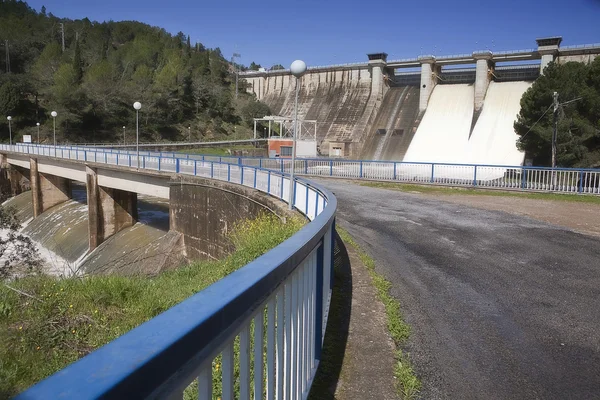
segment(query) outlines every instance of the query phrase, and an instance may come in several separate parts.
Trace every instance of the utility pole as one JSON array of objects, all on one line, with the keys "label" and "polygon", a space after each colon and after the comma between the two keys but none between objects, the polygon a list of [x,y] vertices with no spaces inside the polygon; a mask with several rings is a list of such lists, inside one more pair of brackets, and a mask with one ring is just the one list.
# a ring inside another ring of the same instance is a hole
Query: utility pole
[{"label": "utility pole", "polygon": [[65,40],[64,27],[64,23],[60,23],[61,28],[62,46],[62,51],[64,54],[65,48]]},{"label": "utility pole", "polygon": [[554,121],[553,122],[552,147],[552,188],[556,188],[556,171],[554,170],[556,167],[556,158],[557,144],[556,146],[557,138],[558,112],[559,106],[558,97],[558,93],[554,91],[553,96],[553,103],[554,107],[553,116]]},{"label": "utility pole", "polygon": [[235,62],[236,57],[237,58],[239,58],[242,56],[238,53],[236,53],[234,52],[232,56],[232,64],[234,68],[235,78],[235,97],[237,100],[238,94],[238,79],[239,73],[238,68]]},{"label": "utility pole", "polygon": [[553,96],[553,100],[554,110],[553,114],[554,120],[553,124],[552,147],[552,167],[556,169],[556,149],[557,136],[558,114],[559,105],[558,98],[558,93],[554,91]]},{"label": "utility pole", "polygon": [[9,45],[9,41],[7,40],[5,40],[5,58],[6,68],[6,72],[9,73],[11,72],[10,63]]}]

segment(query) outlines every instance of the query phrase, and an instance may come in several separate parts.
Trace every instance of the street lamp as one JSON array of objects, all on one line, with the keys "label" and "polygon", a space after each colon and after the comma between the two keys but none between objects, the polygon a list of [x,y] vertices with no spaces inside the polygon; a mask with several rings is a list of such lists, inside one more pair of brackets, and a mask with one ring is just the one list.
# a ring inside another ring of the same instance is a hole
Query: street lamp
[{"label": "street lamp", "polygon": [[133,106],[136,111],[136,143],[137,163],[137,168],[139,171],[139,110],[141,109],[142,105],[141,103],[136,101],[133,105]]},{"label": "street lamp", "polygon": [[8,123],[9,127],[9,143],[12,147],[12,137],[11,122],[12,118],[11,116],[7,116]]},{"label": "street lamp", "polygon": [[40,123],[38,122],[36,123],[37,127],[37,140],[38,138],[37,142],[39,146],[40,143]]},{"label": "street lamp", "polygon": [[126,128],[125,126],[121,127],[123,128],[123,135],[124,141],[123,143],[125,146],[126,142]]},{"label": "street lamp", "polygon": [[298,124],[297,118],[298,110],[298,101],[300,85],[299,83],[301,78],[307,70],[307,66],[305,62],[301,60],[296,60],[291,64],[290,69],[291,73],[296,77],[296,92],[295,97],[294,120],[293,147],[292,145],[292,162],[290,176],[290,185],[289,194],[290,192],[289,210],[293,210],[293,204],[295,201],[295,192],[294,177],[295,163],[296,143]]},{"label": "street lamp", "polygon": [[55,158],[56,156],[56,122],[57,112],[52,110],[51,115],[53,118],[53,130],[54,144],[54,148]]},{"label": "street lamp", "polygon": [[188,142],[191,142],[191,126],[188,126]]}]

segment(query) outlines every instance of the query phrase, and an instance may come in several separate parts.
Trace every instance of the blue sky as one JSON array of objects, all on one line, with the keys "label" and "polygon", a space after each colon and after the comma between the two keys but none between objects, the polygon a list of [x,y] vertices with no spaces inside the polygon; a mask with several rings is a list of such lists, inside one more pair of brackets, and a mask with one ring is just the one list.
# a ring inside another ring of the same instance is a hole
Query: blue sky
[{"label": "blue sky", "polygon": [[27,3],[38,11],[43,5],[56,16],[74,18],[88,17],[92,20],[137,20],[164,28],[173,33],[181,31],[191,36],[192,42],[199,41],[209,48],[220,47],[227,59],[235,51],[242,55],[241,62],[247,66],[252,60],[268,67],[279,62],[287,67],[294,59],[301,58],[310,66],[365,61],[368,52],[387,52],[390,59],[410,58],[423,54],[443,55],[469,53],[475,50],[488,48],[496,51],[535,48],[535,38],[556,35],[564,36],[563,45],[569,45],[600,42],[600,0],[573,0],[567,1],[547,0],[514,0],[492,1],[454,0],[400,1],[308,0],[301,1],[245,0],[183,0],[175,1],[153,0],[105,0],[99,1],[77,0],[32,0]]}]

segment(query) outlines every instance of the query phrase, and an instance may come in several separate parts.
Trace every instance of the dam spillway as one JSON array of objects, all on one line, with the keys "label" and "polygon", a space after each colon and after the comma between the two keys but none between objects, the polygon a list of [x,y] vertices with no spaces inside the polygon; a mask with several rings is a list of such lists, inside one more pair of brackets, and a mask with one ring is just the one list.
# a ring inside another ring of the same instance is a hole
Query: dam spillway
[{"label": "dam spillway", "polygon": [[23,225],[21,232],[33,240],[45,264],[45,272],[61,276],[116,273],[131,275],[144,274],[156,274],[165,268],[176,267],[183,260],[180,256],[182,252],[180,240],[181,234],[169,231],[169,209],[167,200],[141,195],[138,201],[139,210],[137,223],[120,231],[91,252],[88,252],[88,209],[85,187],[73,186],[72,199],[57,205],[33,219],[31,192],[24,192],[6,201],[2,206],[15,208],[17,216]]}]

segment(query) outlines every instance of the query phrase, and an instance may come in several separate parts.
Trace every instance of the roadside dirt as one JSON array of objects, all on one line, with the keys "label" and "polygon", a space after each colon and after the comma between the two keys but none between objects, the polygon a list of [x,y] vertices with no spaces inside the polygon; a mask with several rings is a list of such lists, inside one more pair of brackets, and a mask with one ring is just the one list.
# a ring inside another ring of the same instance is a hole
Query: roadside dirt
[{"label": "roadside dirt", "polygon": [[501,211],[525,216],[549,223],[566,227],[581,233],[600,237],[600,204],[534,199],[514,197],[467,195],[426,194],[426,196],[452,203],[465,205],[482,209]]},{"label": "roadside dirt", "polygon": [[397,399],[393,375],[395,346],[387,328],[387,318],[384,305],[378,299],[374,285],[365,265],[361,261],[356,251],[351,245],[347,245],[348,256],[350,261],[352,277],[352,302],[347,345],[340,378],[335,395],[335,399],[366,399],[389,400]]}]

